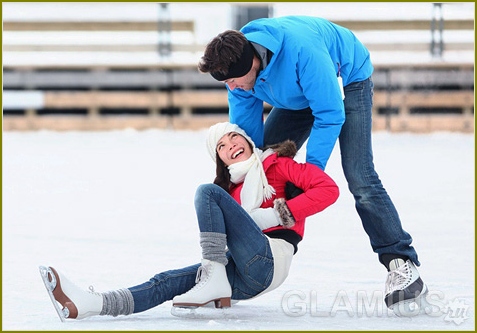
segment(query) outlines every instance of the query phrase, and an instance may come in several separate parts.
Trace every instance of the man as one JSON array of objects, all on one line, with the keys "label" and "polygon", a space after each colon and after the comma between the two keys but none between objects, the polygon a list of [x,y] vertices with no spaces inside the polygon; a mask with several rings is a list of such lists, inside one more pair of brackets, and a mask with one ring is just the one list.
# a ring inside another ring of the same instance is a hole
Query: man
[{"label": "man", "polygon": [[[374,169],[371,139],[373,85],[371,78],[373,70],[368,51],[351,31],[321,18],[300,16],[259,19],[246,24],[240,31],[230,30],[223,32],[209,42],[198,67],[201,72],[210,74],[217,80],[225,83],[228,90],[229,111],[230,121],[237,124],[250,135],[259,148],[289,139],[295,141],[299,149],[308,138],[306,160],[324,169],[337,139],[339,139],[343,170],[351,192],[355,198],[356,208],[373,249],[378,255],[379,261],[389,270],[385,288],[385,303],[399,315],[414,313],[427,292],[427,288],[421,279],[415,265],[420,266],[415,249],[411,246],[412,238],[402,227],[398,213]],[[263,101],[274,107],[263,124]]]}]

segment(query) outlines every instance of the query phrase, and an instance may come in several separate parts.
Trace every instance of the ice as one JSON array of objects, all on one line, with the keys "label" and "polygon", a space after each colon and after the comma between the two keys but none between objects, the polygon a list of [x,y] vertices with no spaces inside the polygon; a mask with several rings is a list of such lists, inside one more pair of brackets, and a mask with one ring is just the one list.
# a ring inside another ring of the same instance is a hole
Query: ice
[{"label": "ice", "polygon": [[[421,262],[420,272],[434,298],[434,312],[410,318],[399,318],[389,313],[382,302],[386,271],[372,251],[357,214],[341,170],[338,145],[334,150],[326,170],[338,183],[342,194],[337,202],[326,210],[310,218],[287,280],[281,287],[259,298],[234,304],[228,312],[233,314],[226,318],[190,319],[173,317],[170,312],[171,301],[145,312],[125,317],[96,317],[62,323],[55,312],[38,272],[38,265],[50,265],[63,271],[73,282],[86,289],[92,284],[97,292],[134,286],[165,270],[199,262],[201,254],[193,202],[197,185],[214,180],[214,165],[205,149],[205,131],[130,130],[102,132],[3,132],[3,330],[334,330],[473,330],[475,304],[474,149],[474,134],[442,132],[423,134],[376,132],[373,137],[375,165],[400,214],[405,230],[411,234]],[[297,160],[303,160],[305,151],[300,151]]]}]

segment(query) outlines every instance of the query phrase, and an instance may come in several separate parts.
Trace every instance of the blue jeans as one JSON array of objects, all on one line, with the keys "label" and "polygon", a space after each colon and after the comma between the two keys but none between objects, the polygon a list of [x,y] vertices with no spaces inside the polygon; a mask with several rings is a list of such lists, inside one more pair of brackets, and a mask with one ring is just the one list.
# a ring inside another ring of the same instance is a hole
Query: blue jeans
[{"label": "blue jeans", "polygon": [[[232,289],[232,299],[239,300],[252,298],[267,288],[272,283],[274,264],[270,246],[267,238],[245,210],[225,191],[217,185],[211,184],[205,184],[198,187],[195,198],[195,205],[200,232],[212,232],[225,233],[227,237],[227,255],[228,263],[226,267],[227,276]],[[196,264],[191,266],[159,273],[148,281],[137,286],[129,288],[134,298],[134,313],[145,311],[188,291],[195,286],[196,274],[200,264]]]},{"label": "blue jeans", "polygon": [[[354,195],[356,209],[361,219],[363,227],[369,237],[373,251],[378,254],[380,262],[382,254],[392,254],[406,256],[419,266],[416,250],[411,246],[412,238],[408,233],[403,230],[399,216],[394,205],[383,186],[374,167],[371,135],[372,131],[372,109],[373,83],[370,78],[363,81],[350,84],[344,88],[345,96],[344,104],[346,117],[339,136],[342,166],[350,192]],[[264,132],[264,146],[290,139],[296,142],[298,149],[302,146],[310,134],[314,119],[310,108],[299,110],[289,110],[273,107],[265,123]]]}]

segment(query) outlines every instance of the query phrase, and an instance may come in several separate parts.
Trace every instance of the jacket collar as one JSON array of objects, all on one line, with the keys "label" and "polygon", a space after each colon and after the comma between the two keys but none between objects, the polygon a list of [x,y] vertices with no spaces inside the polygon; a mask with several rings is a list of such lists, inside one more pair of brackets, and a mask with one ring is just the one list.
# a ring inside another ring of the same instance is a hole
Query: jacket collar
[{"label": "jacket collar", "polygon": [[270,166],[278,162],[278,157],[276,153],[274,153],[268,157],[262,162],[263,164],[264,171],[266,172]]}]

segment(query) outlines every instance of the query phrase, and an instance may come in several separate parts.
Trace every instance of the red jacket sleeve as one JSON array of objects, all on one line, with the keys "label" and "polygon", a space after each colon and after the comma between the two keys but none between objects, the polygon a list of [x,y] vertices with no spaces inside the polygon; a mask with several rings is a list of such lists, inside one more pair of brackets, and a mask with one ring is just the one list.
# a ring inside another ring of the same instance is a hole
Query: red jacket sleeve
[{"label": "red jacket sleeve", "polygon": [[305,192],[286,202],[296,220],[300,220],[324,210],[336,201],[339,195],[339,189],[335,182],[322,170],[318,167],[310,163],[299,163],[290,158],[283,158],[282,156],[281,161],[277,166],[277,172],[303,190]]}]

